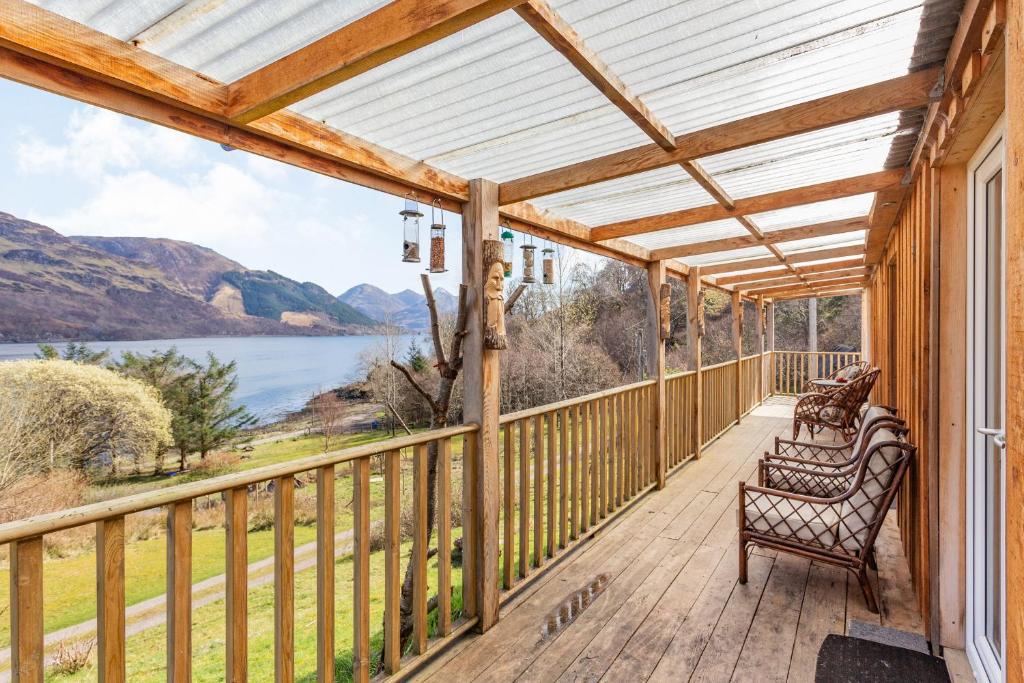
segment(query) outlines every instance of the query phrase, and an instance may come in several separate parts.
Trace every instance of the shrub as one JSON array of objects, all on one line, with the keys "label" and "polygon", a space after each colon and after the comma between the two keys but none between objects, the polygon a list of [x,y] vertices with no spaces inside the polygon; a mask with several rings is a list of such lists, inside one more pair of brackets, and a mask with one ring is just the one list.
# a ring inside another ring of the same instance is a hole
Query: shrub
[{"label": "shrub", "polygon": [[77,673],[88,665],[92,651],[96,641],[91,639],[83,641],[62,641],[58,643],[52,662],[48,668],[49,674],[57,676],[67,676]]}]

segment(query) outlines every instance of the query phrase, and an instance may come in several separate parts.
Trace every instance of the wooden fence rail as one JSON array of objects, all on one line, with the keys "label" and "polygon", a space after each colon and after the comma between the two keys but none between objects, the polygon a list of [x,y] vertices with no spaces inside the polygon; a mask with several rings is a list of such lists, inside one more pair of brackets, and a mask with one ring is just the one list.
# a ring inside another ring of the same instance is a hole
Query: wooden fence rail
[{"label": "wooden fence rail", "polygon": [[[479,426],[470,424],[422,433],[162,489],[0,525],[0,544],[10,545],[13,680],[41,680],[45,665],[43,615],[43,537],[72,528],[94,524],[97,542],[97,647],[100,681],[126,681],[125,592],[125,516],[163,508],[167,527],[167,680],[190,680],[193,659],[192,622],[193,511],[197,503],[223,505],[225,524],[225,679],[244,680],[248,677],[248,533],[250,497],[272,489],[274,536],[274,668],[277,681],[295,677],[296,579],[294,522],[297,496],[314,497],[316,521],[316,584],[317,680],[333,681],[339,645],[335,641],[335,596],[336,469],[343,464],[352,480],[352,595],[352,672],[354,681],[372,678],[370,639],[381,621],[371,620],[371,531],[382,526],[384,578],[382,670],[388,675],[400,671],[433,648],[473,627],[477,619],[452,614],[453,482],[465,458],[472,457]],[[649,380],[500,417],[499,470],[498,577],[507,600],[543,567],[599,528],[639,496],[655,489],[657,469],[653,441],[657,385]],[[696,453],[697,420],[702,420],[704,443],[715,439],[758,401],[758,355],[701,369],[703,412],[698,415],[695,371],[666,377],[666,470],[675,469]],[[410,534],[402,512],[411,523],[412,611],[412,634],[406,659],[399,645],[403,542]],[[428,450],[433,443],[437,450],[436,520],[428,519],[429,477]],[[383,483],[371,494],[372,464],[376,463]]]},{"label": "wooden fence rail", "polygon": [[843,367],[860,360],[862,355],[858,352],[827,352],[781,351],[776,350],[773,355],[773,393],[784,395],[795,395],[806,391],[805,386],[809,380],[826,377]]}]

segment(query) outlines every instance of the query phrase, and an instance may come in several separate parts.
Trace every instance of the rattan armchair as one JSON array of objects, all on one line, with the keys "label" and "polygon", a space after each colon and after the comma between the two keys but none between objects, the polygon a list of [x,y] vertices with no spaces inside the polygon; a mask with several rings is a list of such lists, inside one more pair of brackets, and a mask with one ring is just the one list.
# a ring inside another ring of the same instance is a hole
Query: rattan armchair
[{"label": "rattan armchair", "polygon": [[[855,361],[844,366],[836,370],[823,379],[836,380],[841,378],[850,381],[863,374],[870,368],[870,364],[866,361]],[[803,393],[828,393],[834,390],[834,388],[827,388],[816,384],[811,381],[808,381],[804,384]]]},{"label": "rattan armchair", "polygon": [[779,461],[798,465],[803,464],[809,467],[822,464],[835,465],[847,465],[860,451],[864,436],[875,423],[884,421],[899,426],[904,425],[904,420],[896,417],[894,408],[882,405],[870,405],[860,415],[855,436],[846,442],[833,444],[811,441],[786,440],[776,435],[774,452],[770,453],[766,452],[762,461]]},{"label": "rattan armchair", "polygon": [[802,394],[798,399],[794,412],[793,439],[797,439],[802,425],[806,425],[812,437],[815,432],[828,428],[833,430],[848,440],[853,437],[860,423],[861,409],[872,389],[880,371],[875,368],[862,374],[848,383],[828,393],[812,393]]},{"label": "rattan armchair", "polygon": [[747,545],[756,545],[843,567],[857,576],[869,609],[877,614],[878,608],[867,574],[867,567],[874,543],[888,510],[917,449],[884,426],[873,430],[864,453],[850,482],[849,473],[843,474],[842,487],[838,486],[841,477],[808,470],[800,472],[825,490],[840,492],[827,496],[814,496],[759,486],[747,486],[743,481],[739,485],[739,582],[747,582]]}]

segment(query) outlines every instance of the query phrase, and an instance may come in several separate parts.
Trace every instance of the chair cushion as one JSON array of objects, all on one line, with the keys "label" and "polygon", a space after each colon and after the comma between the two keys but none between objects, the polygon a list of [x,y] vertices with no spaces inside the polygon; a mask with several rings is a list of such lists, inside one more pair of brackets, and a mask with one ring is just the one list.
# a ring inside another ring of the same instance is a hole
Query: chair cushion
[{"label": "chair cushion", "polygon": [[879,417],[890,417],[891,413],[887,410],[879,406],[865,404],[865,409],[862,409],[861,423],[854,442],[851,455],[859,453],[862,442],[868,426],[870,422]]},{"label": "chair cushion", "polygon": [[836,379],[844,379],[848,381],[857,378],[862,372],[860,365],[852,365],[837,372]]},{"label": "chair cushion", "polygon": [[899,447],[892,445],[880,446],[884,442],[894,442],[898,438],[888,429],[880,429],[874,433],[868,445],[867,460],[862,466],[867,467],[862,484],[852,496],[842,503],[838,530],[839,542],[845,550],[858,553],[866,541],[871,527],[877,520],[884,495],[892,483],[902,451]]},{"label": "chair cushion", "polygon": [[824,548],[831,548],[835,543],[835,532],[838,521],[838,515],[833,506],[809,503],[767,494],[751,493],[746,505],[746,521],[748,530],[764,534],[801,541]]}]

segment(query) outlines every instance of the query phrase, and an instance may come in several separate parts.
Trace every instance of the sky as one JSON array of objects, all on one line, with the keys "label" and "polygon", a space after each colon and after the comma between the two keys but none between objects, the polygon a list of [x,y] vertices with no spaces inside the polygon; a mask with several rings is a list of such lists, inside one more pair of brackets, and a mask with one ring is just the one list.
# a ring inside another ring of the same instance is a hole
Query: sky
[{"label": "sky", "polygon": [[[209,247],[251,269],[269,269],[296,280],[316,282],[335,295],[365,281],[392,293],[408,288],[421,291],[420,276],[427,265],[401,262],[403,199],[240,151],[224,151],[220,145],[29,87],[0,79],[0,211],[46,225],[65,235],[162,237],[183,240]],[[457,292],[461,274],[460,215],[445,213],[447,273],[432,276],[433,285]],[[425,258],[431,220],[429,206],[422,206],[421,241]]]}]

